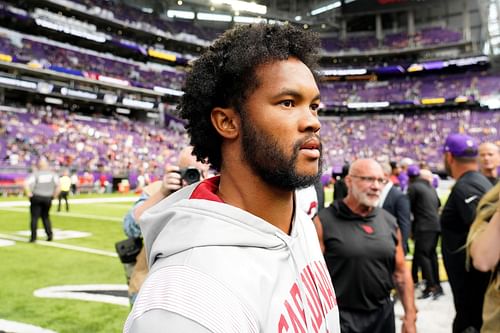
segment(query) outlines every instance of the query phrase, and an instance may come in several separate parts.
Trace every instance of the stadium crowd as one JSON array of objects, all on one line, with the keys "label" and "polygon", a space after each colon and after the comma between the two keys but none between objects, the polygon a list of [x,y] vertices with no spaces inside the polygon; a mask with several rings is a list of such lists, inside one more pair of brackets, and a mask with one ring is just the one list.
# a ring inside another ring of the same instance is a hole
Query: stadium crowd
[{"label": "stadium crowd", "polygon": [[[27,106],[26,113],[10,112],[0,112],[0,131],[4,134],[0,140],[0,166],[29,169],[40,155],[46,155],[56,168],[67,167],[81,173],[86,171],[92,173],[104,171],[109,174],[112,169],[117,174],[132,174],[133,178],[141,170],[157,176],[160,171],[159,167],[172,159],[175,154],[188,141],[185,133],[140,122],[121,117],[115,119],[82,117],[65,110],[52,107]],[[497,125],[500,121],[500,113],[494,112],[442,110],[438,111],[416,112],[362,116],[328,117],[322,118],[322,130],[325,149],[325,165],[327,170],[339,170],[346,161],[351,162],[358,158],[367,158],[385,156],[389,159],[399,161],[405,157],[424,162],[434,171],[443,170],[442,159],[439,150],[443,136],[453,132],[471,133],[481,141],[496,141],[498,137],[498,129]],[[129,180],[135,184],[135,180]]]},{"label": "stadium crowd", "polygon": [[[130,176],[131,186],[135,186],[139,174],[149,174],[151,179],[161,176],[162,168],[165,163],[170,163],[179,149],[185,145],[187,134],[131,120],[125,117],[113,119],[82,117],[65,110],[49,107],[43,108],[28,106],[26,113],[10,112],[0,112],[0,166],[5,170],[11,170],[27,174],[41,156],[45,156],[56,170],[68,168],[78,173],[81,183],[88,183],[100,178],[104,172],[108,181],[115,175],[123,175]],[[3,178],[8,177],[8,173],[2,173]]]}]

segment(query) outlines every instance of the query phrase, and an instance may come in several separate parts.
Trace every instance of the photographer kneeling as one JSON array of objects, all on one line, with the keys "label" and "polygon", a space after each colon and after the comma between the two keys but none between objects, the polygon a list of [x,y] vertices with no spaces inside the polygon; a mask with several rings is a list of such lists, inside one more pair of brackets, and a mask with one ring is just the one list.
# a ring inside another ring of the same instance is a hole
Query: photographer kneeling
[{"label": "photographer kneeling", "polygon": [[[125,241],[117,243],[116,246],[121,260],[125,267],[126,272],[130,304],[133,305],[136,296],[142,284],[148,273],[148,269],[145,250],[142,244],[142,236],[140,228],[137,222],[142,213],[149,208],[153,206],[173,193],[183,187],[197,182],[206,179],[208,175],[209,165],[196,160],[196,157],[192,155],[192,146],[187,146],[179,153],[178,166],[170,165],[165,168],[165,175],[161,181],[157,181],[145,187],[140,197],[135,203],[133,208],[128,212],[124,218],[124,230],[129,239]],[[135,260],[129,254],[138,253]],[[128,245],[123,245],[126,241]]]}]

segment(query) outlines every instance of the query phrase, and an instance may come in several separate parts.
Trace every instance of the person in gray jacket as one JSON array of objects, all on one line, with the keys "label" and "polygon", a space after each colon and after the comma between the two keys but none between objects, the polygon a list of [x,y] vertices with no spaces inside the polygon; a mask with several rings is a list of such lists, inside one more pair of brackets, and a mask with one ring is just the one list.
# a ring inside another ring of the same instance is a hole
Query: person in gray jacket
[{"label": "person in gray jacket", "polygon": [[180,105],[180,116],[186,120],[194,156],[220,171],[220,175],[180,189],[147,210],[140,216],[139,222],[144,238],[150,272],[141,288],[124,327],[124,332],[233,332],[238,333],[299,331],[303,332],[340,333],[340,327],[336,297],[320,247],[314,225],[309,216],[298,207],[295,190],[310,186],[320,179],[322,155],[318,114],[320,95],[314,70],[318,41],[314,35],[289,25],[258,25],[236,26],[225,33],[196,61],[187,77]]},{"label": "person in gray jacket", "polygon": [[27,179],[25,185],[25,190],[27,195],[30,199],[31,229],[31,233],[30,242],[35,242],[37,238],[37,229],[38,219],[41,217],[47,237],[47,241],[51,241],[53,238],[53,233],[49,213],[53,198],[57,197],[59,190],[59,178],[57,174],[49,169],[48,161],[44,158],[41,158],[38,163],[38,170],[32,173]]}]

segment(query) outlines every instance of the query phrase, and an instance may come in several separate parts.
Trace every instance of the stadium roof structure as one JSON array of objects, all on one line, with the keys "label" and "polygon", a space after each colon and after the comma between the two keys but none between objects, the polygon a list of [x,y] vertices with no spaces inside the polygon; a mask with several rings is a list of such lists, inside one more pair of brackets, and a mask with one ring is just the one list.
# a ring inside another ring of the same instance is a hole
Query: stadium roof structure
[{"label": "stadium roof structure", "polygon": [[[433,20],[443,19],[447,21],[452,21],[452,17],[470,11],[473,23],[477,20],[474,15],[480,12],[479,7],[488,1],[480,0],[469,1],[465,0],[339,0],[261,0],[253,1],[231,0],[165,0],[157,3],[161,9],[209,12],[235,16],[256,17],[295,23],[310,27],[320,27],[323,31],[342,30],[342,22],[356,17],[358,22],[368,15],[385,14],[413,11],[416,17],[426,16],[426,19]],[[143,0],[143,6],[147,7],[151,0]],[[259,10],[253,11],[257,5]]]}]

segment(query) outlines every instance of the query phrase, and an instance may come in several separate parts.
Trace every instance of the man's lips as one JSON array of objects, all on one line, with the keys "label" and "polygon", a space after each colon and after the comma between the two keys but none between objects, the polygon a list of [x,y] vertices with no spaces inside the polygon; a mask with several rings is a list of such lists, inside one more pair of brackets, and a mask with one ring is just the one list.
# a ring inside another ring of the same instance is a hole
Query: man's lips
[{"label": "man's lips", "polygon": [[300,146],[300,149],[312,149],[319,150],[321,145],[320,146],[320,141],[316,139],[310,139],[305,142],[305,143]]},{"label": "man's lips", "polygon": [[321,154],[320,151],[321,146],[320,141],[316,138],[312,138],[307,140],[300,146],[300,151],[305,154],[309,157],[315,159],[319,158]]}]

